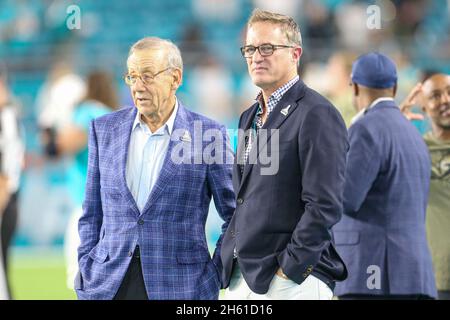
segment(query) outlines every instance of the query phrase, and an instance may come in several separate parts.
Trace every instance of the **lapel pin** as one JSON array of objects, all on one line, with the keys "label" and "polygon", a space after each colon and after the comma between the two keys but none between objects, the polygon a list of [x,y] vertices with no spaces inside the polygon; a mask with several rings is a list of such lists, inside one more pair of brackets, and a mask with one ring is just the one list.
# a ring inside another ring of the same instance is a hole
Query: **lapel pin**
[{"label": "lapel pin", "polygon": [[183,135],[180,139],[183,141],[187,142],[191,142],[192,141],[189,131],[186,130]]},{"label": "lapel pin", "polygon": [[287,116],[288,113],[291,106],[292,105],[288,105],[288,106],[284,108],[279,112],[285,116]]}]

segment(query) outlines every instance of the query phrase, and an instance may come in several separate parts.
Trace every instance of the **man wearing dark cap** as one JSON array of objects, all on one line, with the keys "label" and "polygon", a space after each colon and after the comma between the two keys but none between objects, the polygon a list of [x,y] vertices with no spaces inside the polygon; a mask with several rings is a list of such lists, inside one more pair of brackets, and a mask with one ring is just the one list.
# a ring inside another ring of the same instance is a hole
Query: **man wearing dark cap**
[{"label": "man wearing dark cap", "polygon": [[351,79],[353,90],[353,102],[359,112],[349,130],[350,149],[347,157],[346,180],[344,190],[344,214],[342,220],[333,228],[338,252],[348,267],[348,277],[346,281],[337,284],[335,294],[342,299],[412,299],[433,298],[437,296],[431,259],[426,237],[425,216],[427,206],[431,164],[427,148],[418,131],[403,115],[394,101],[397,83],[397,74],[395,64],[387,57],[378,53],[369,53],[358,58],[353,65]]}]

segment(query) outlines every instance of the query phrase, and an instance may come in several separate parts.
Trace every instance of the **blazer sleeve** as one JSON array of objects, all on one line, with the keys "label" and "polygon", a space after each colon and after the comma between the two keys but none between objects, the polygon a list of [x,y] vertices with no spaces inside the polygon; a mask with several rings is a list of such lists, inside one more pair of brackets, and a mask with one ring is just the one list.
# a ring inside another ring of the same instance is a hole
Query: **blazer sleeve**
[{"label": "blazer sleeve", "polygon": [[83,205],[83,212],[78,224],[80,240],[80,245],[78,249],[78,259],[80,270],[88,254],[98,242],[100,237],[100,233],[103,217],[100,190],[100,173],[99,168],[98,145],[94,122],[93,120],[90,126],[88,148],[89,152],[88,161],[88,168],[85,195],[85,199]]},{"label": "blazer sleeve", "polygon": [[344,190],[344,214],[353,216],[358,212],[362,205],[380,170],[381,164],[381,159],[380,155],[379,144],[365,125],[360,122],[356,122],[349,130],[349,134],[350,148],[347,157],[346,178]]},{"label": "blazer sleeve", "polygon": [[278,256],[279,265],[285,274],[292,280],[299,284],[303,282],[321,258],[322,252],[328,248],[331,242],[331,228],[340,220],[343,209],[342,200],[345,175],[346,155],[348,148],[348,140],[347,131],[342,118],[333,106],[325,104],[317,104],[305,114],[304,120],[300,126],[298,138],[299,152],[298,156],[300,164],[301,177],[299,177],[302,189],[301,198],[305,205],[303,214],[297,225],[287,246]]},{"label": "blazer sleeve", "polygon": [[220,157],[223,161],[223,163],[213,163],[208,166],[208,185],[211,191],[217,211],[224,222],[222,226],[222,232],[216,244],[216,248],[213,256],[213,260],[219,271],[221,272],[222,266],[220,255],[220,251],[222,240],[230,222],[235,209],[235,199],[232,181],[232,173],[234,156],[225,127],[221,126],[222,138],[222,145],[217,145],[218,150],[214,150],[222,153]]}]

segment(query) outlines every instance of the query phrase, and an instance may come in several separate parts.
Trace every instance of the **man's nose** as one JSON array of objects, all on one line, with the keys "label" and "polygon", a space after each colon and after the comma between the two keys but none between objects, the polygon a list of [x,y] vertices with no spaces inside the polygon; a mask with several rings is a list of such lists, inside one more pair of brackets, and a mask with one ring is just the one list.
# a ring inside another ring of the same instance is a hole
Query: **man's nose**
[{"label": "man's nose", "polygon": [[448,91],[444,91],[443,96],[443,103],[448,104],[450,104],[450,92]]},{"label": "man's nose", "polygon": [[258,49],[254,52],[254,53],[252,57],[253,62],[258,63],[263,61],[264,59],[264,58],[260,53]]},{"label": "man's nose", "polygon": [[136,81],[133,86],[134,86],[134,90],[140,92],[145,91],[146,89],[144,84],[141,78],[139,76],[136,80]]}]

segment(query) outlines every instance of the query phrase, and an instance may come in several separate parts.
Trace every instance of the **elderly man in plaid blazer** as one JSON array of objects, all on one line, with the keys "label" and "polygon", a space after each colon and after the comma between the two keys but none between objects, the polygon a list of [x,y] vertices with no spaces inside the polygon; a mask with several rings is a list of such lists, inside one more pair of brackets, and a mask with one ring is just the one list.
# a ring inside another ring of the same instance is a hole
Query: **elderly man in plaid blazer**
[{"label": "elderly man in plaid blazer", "polygon": [[205,234],[205,224],[212,195],[219,214],[224,221],[222,231],[226,230],[235,208],[231,177],[233,156],[224,127],[209,119],[189,111],[177,100],[175,93],[182,81],[182,60],[178,48],[169,41],[156,38],[144,38],[132,46],[127,62],[128,70],[125,80],[130,87],[135,107],[126,108],[93,121],[90,128],[88,173],[83,213],[79,221],[79,231],[81,243],[78,250],[79,272],[75,280],[75,288],[79,299],[217,299],[221,285],[220,236],[212,260],[209,254]]}]

